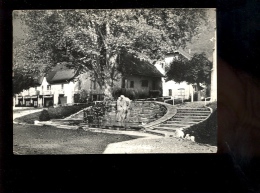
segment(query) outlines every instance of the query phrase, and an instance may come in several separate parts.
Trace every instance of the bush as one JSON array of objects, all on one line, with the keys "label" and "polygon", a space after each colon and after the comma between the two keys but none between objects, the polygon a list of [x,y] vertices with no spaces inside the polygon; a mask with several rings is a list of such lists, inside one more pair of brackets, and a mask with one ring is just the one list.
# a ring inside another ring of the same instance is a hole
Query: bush
[{"label": "bush", "polygon": [[[48,111],[48,112],[50,119],[61,119],[71,115],[91,105],[89,104],[78,104],[80,105],[72,106],[63,106],[54,108],[50,108]],[[42,112],[36,112],[34,113],[20,117],[15,119],[15,121],[19,122],[23,122],[31,124],[33,124],[35,120],[39,120],[40,121],[39,117]]]},{"label": "bush", "polygon": [[79,103],[84,103],[88,102],[89,96],[89,94],[87,90],[83,89],[84,90],[80,90],[79,96],[79,100],[78,98]]},{"label": "bush", "polygon": [[149,94],[146,90],[139,90],[138,95],[139,95],[138,98],[140,99],[144,99],[148,98]]},{"label": "bush", "polygon": [[161,91],[159,90],[150,90],[149,93],[150,98],[155,98],[161,96]]},{"label": "bush", "polygon": [[[208,119],[198,124],[194,125],[189,128],[185,129],[184,130],[185,135],[188,134],[195,136],[195,141],[199,143],[212,145],[215,146],[217,145],[217,109],[213,111],[213,112]],[[212,103],[212,107],[214,105],[215,106],[216,104],[217,103],[213,104]]]},{"label": "bush", "polygon": [[125,94],[123,89],[118,87],[114,87],[112,90],[112,96],[116,99],[121,95],[125,95]]},{"label": "bush", "polygon": [[126,89],[126,94],[125,92],[126,96],[127,97],[132,100],[134,100],[138,98],[138,91],[133,89]]},{"label": "bush", "polygon": [[49,121],[50,120],[50,116],[47,110],[44,109],[43,112],[42,110],[39,116],[39,121]]}]

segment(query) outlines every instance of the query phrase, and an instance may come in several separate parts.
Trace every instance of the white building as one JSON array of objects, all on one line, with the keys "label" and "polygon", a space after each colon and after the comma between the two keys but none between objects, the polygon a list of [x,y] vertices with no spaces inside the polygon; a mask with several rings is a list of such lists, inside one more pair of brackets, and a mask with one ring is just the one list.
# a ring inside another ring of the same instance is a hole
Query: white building
[{"label": "white building", "polygon": [[[174,81],[165,81],[165,78],[162,78],[162,84],[163,96],[169,96],[172,98],[178,98],[189,99],[193,92],[193,87],[187,83],[185,82],[177,83]],[[165,68],[167,68],[174,59],[178,59],[178,57],[183,57],[190,61],[191,57],[192,56],[182,51],[178,50],[166,56],[164,61],[160,61],[155,64],[156,68],[164,75],[165,75]]]},{"label": "white building", "polygon": [[[57,65],[57,66],[44,76],[39,78],[35,83],[35,87],[32,87],[16,95],[15,100],[15,105],[22,106],[48,106],[52,104],[54,105],[63,104],[70,104],[74,103],[75,94],[76,96],[81,88],[80,89],[79,81],[78,77],[82,77],[82,75],[78,75],[76,71],[72,69],[65,68],[65,65],[62,63]],[[87,87],[89,85],[83,85]],[[87,83],[90,81],[86,81]]]}]

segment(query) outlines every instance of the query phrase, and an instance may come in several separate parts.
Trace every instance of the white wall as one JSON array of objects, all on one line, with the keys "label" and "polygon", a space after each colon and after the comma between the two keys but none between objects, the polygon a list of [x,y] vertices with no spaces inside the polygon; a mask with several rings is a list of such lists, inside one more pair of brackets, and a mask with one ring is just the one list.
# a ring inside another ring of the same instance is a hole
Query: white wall
[{"label": "white wall", "polygon": [[[185,90],[185,99],[188,99],[190,94],[192,93],[192,86],[188,84],[185,82],[177,83],[173,81],[168,81],[166,82],[164,77],[162,78],[163,92],[162,96],[169,96],[169,89],[172,89],[172,97],[173,97],[177,98],[179,94],[179,90],[177,89],[184,88]],[[155,65],[156,68],[164,75],[165,75],[165,66],[168,65],[173,61],[174,57],[166,57],[164,61],[158,61]]]}]

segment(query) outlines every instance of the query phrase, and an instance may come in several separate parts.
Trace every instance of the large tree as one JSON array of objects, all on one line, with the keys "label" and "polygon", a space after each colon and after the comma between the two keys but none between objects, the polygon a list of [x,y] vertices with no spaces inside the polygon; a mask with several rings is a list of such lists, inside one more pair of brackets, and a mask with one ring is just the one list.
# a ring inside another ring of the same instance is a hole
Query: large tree
[{"label": "large tree", "polygon": [[191,60],[182,60],[184,59],[173,60],[170,64],[168,71],[166,73],[166,80],[169,81],[169,80],[173,80],[178,83],[186,81],[189,84],[196,84],[198,88],[200,87],[200,83],[208,85],[210,84],[210,78],[212,66],[212,62],[208,60],[205,53],[201,53],[196,53],[192,56]]},{"label": "large tree", "polygon": [[[70,67],[84,71],[88,70],[98,83],[104,90],[106,95],[111,96],[111,88],[116,80],[120,77],[118,70],[120,53],[127,52],[142,58],[153,61],[163,58],[165,53],[170,52],[181,46],[184,47],[186,42],[190,40],[197,32],[196,28],[205,18],[206,9],[133,9],[124,10],[77,10],[19,11],[19,16],[28,30],[23,46],[27,48],[23,50],[24,56],[17,64],[21,65],[28,63],[32,68],[40,63],[39,71],[45,71],[55,65],[59,62],[68,61],[72,63]],[[33,50],[32,58],[27,56],[26,52],[29,52]]]}]

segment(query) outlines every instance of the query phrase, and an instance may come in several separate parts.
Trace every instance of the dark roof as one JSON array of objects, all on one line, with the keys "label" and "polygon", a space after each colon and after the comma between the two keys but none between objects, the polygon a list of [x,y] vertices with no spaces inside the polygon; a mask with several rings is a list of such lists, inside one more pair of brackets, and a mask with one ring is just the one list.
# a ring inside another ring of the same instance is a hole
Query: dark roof
[{"label": "dark roof", "polygon": [[152,77],[163,77],[164,75],[153,65],[147,61],[139,59],[129,54],[124,54],[126,55],[121,55],[119,71],[127,75],[136,75]]},{"label": "dark roof", "polygon": [[73,79],[77,74],[77,71],[73,70],[75,69],[70,69],[65,65],[69,64],[67,62],[63,62],[56,65],[52,70],[48,72],[46,78],[47,82],[51,84],[55,83],[59,83],[69,81]]}]

